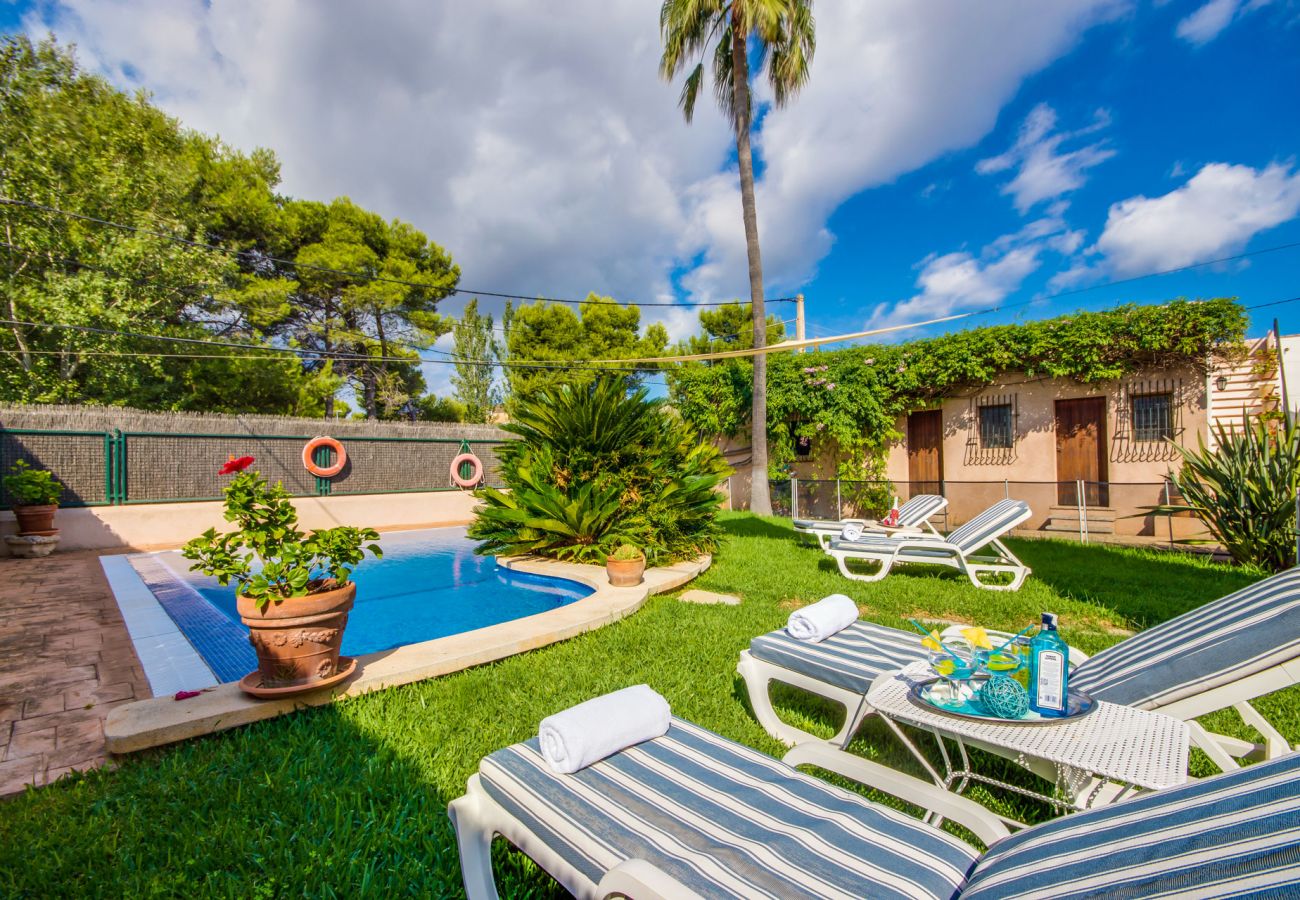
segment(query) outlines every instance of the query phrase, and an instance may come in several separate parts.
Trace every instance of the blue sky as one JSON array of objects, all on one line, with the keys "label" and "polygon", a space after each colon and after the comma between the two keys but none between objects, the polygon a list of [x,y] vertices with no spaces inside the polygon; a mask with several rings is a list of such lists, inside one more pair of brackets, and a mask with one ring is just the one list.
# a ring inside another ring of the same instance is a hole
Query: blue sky
[{"label": "blue sky", "polygon": [[[980,174],[979,163],[1012,148],[1026,120],[1044,106],[1056,113],[1057,133],[1096,129],[1060,144],[1059,154],[1093,146],[1101,160],[1081,173],[1082,186],[1056,196],[1070,203],[1063,217],[1091,246],[1103,231],[1111,205],[1137,195],[1153,199],[1179,189],[1208,164],[1223,163],[1260,170],[1279,164],[1294,174],[1300,145],[1300,10],[1293,6],[1249,12],[1201,44],[1177,36],[1177,27],[1195,7],[1171,2],[1094,28],[1075,49],[1027,80],[1000,113],[996,128],[973,148],[955,152],[883,186],[861,192],[837,209],[829,222],[837,242],[803,292],[817,303],[811,310],[819,326],[850,329],[859,319],[851,309],[860,303],[884,302],[916,294],[916,263],[933,253],[973,252],[1041,217],[1050,200],[1039,201],[1024,215],[1003,190],[1013,172]],[[1104,282],[1183,264],[1183,258],[1054,286],[1052,279],[1070,268],[1073,257],[1045,251],[1041,266],[1005,297],[1004,303],[1039,301],[1016,310],[980,317],[977,321],[1008,321],[1083,308],[1103,308],[1118,302],[1155,302],[1173,297],[1238,296],[1248,305],[1300,296],[1300,246],[1239,261],[1107,287]],[[1243,230],[1239,236],[1190,255],[1185,262],[1196,262],[1300,241],[1300,222],[1292,205],[1291,214],[1276,226]],[[1300,331],[1300,301],[1252,312],[1251,333],[1264,333],[1276,315],[1285,334]],[[1040,299],[1071,288],[1082,292],[1057,299]]]},{"label": "blue sky", "polygon": [[[815,4],[819,41],[810,84],[788,108],[764,114],[754,137],[760,158],[759,213],[769,297],[804,292],[812,334],[824,335],[1010,305],[1012,309],[905,335],[1177,297],[1239,296],[1247,305],[1300,296],[1300,247],[1158,278],[1147,273],[1300,240],[1300,0],[864,0]],[[413,223],[451,251],[469,288],[561,296],[599,294],[657,302],[727,299],[748,293],[733,143],[721,116],[706,101],[688,127],[675,106],[679,86],[658,80],[657,3],[571,0],[558,10],[523,0],[484,0],[476,4],[333,0],[0,0],[0,25],[77,43],[82,62],[127,89],[147,89],[162,108],[242,149],[268,145],[280,155],[286,193],[321,199],[340,195]],[[1285,332],[1300,332],[1300,301],[1254,312],[1250,332],[1261,335],[1277,315]],[[694,329],[695,311],[682,307],[644,310],[677,337]]]}]

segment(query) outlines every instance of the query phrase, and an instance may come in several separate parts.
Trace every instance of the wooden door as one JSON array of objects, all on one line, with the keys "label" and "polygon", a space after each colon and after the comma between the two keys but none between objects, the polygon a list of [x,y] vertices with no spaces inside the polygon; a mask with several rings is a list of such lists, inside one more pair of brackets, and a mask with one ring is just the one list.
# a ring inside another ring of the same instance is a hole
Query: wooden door
[{"label": "wooden door", "polygon": [[908,433],[907,438],[910,490],[910,497],[921,493],[932,494],[942,494],[943,469],[942,452],[942,410],[931,410],[911,413],[908,418]]},{"label": "wooden door", "polygon": [[1088,506],[1103,507],[1109,506],[1108,475],[1106,452],[1106,401],[1103,396],[1056,401],[1055,415],[1058,492],[1058,504],[1076,506],[1080,502],[1076,483],[1081,480],[1085,482],[1084,500]]}]

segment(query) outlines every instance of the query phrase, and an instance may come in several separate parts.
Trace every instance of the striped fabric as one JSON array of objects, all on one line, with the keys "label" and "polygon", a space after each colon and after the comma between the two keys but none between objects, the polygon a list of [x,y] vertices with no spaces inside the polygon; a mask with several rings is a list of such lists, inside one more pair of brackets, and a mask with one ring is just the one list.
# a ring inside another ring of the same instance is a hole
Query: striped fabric
[{"label": "striped fabric", "polygon": [[914,527],[920,525],[947,505],[947,500],[941,496],[936,495],[920,494],[910,499],[899,508],[899,521],[901,525]]},{"label": "striped fabric", "polygon": [[627,858],[645,859],[703,896],[750,898],[951,898],[957,895],[978,854],[969,845],[919,821],[793,769],[769,757],[676,718],[665,736],[637,745],[572,775],[554,775],[539,754],[536,739],[498,751],[480,763],[481,783],[495,801],[592,882]]},{"label": "striped fabric", "polygon": [[[891,550],[900,546],[910,547],[918,542],[921,546],[906,550],[909,556],[925,555],[924,543],[932,544],[941,541],[955,548],[965,555],[973,553],[1029,518],[1031,512],[1027,502],[1016,500],[1003,500],[985,510],[941,539],[931,535],[900,535],[894,536],[866,533],[856,541],[833,540],[831,546],[837,550],[856,550],[871,551]],[[945,556],[941,551],[934,555]]]},{"label": "striped fabric", "polygon": [[965,554],[973,553],[1027,519],[1032,514],[1026,501],[1006,499],[997,503],[947,535],[946,540]]},{"label": "striped fabric", "polygon": [[1300,753],[1111,805],[1080,812],[1018,833],[997,842],[978,863],[962,896],[963,900],[1106,897],[1300,897]]},{"label": "striped fabric", "polygon": [[[947,501],[943,496],[920,494],[910,499],[899,507],[899,524],[903,526],[918,527],[930,517],[947,506]],[[809,530],[840,530],[845,523],[841,521],[823,520],[793,519],[793,525],[796,529]]]},{"label": "striped fabric", "polygon": [[1071,685],[1103,701],[1146,708],[1164,705],[1194,694],[1243,678],[1300,655],[1300,568],[1292,568],[1149,629],[1090,658],[1071,673]]},{"label": "striped fabric", "polygon": [[756,658],[857,693],[865,694],[876,677],[883,672],[897,669],[927,657],[919,634],[859,621],[820,643],[798,641],[781,629],[753,639],[749,652]]}]

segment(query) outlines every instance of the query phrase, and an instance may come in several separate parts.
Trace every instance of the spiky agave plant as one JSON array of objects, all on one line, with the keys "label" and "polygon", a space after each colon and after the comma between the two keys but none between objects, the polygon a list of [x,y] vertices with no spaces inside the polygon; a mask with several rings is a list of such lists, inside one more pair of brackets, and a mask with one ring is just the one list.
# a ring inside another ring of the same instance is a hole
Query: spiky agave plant
[{"label": "spiky agave plant", "polygon": [[715,489],[730,471],[715,446],[701,442],[692,429],[660,401],[651,401],[644,389],[628,390],[623,380],[609,378],[585,387],[563,386],[549,389],[521,404],[507,429],[520,436],[499,449],[500,475],[508,490],[485,489],[476,494],[483,503],[468,534],[483,543],[476,549],[482,554],[507,555],[534,553],[582,562],[603,562],[606,554],[623,542],[642,547],[651,564],[715,550],[720,531],[715,521],[721,498]]},{"label": "spiky agave plant", "polygon": [[1191,512],[1202,518],[1214,540],[1188,539],[1183,543],[1221,543],[1236,562],[1278,572],[1296,564],[1296,500],[1300,479],[1300,430],[1293,422],[1282,425],[1258,418],[1245,421],[1241,430],[1230,430],[1215,424],[1216,449],[1210,451],[1201,440],[1196,450],[1178,447],[1183,459],[1183,468],[1170,479],[1186,502],[1153,507],[1148,512],[1163,516]]}]

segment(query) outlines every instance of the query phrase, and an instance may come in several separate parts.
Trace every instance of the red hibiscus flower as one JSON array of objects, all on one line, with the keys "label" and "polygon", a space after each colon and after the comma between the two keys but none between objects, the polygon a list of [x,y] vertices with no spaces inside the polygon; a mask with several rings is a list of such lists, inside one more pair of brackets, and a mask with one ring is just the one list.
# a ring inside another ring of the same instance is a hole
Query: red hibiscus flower
[{"label": "red hibiscus flower", "polygon": [[236,457],[232,455],[219,471],[219,475],[227,475],[242,472],[252,465],[255,457],[249,456]]}]

